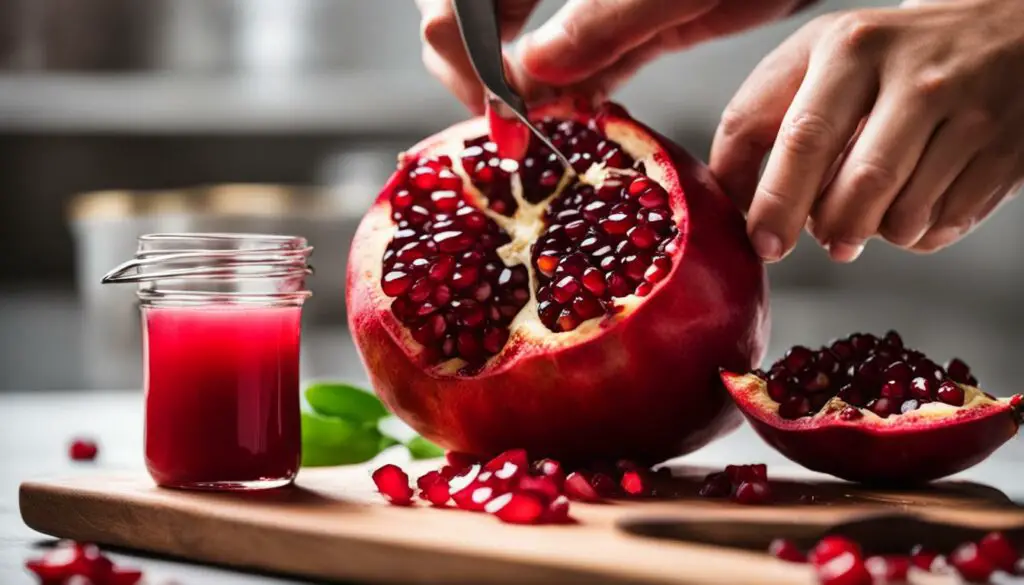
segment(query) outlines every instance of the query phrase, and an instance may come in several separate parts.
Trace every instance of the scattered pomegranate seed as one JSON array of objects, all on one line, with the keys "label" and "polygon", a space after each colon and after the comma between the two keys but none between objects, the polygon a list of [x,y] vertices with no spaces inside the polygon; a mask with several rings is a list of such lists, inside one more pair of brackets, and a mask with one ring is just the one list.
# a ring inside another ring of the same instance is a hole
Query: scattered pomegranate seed
[{"label": "scattered pomegranate seed", "polygon": [[864,562],[865,567],[872,576],[874,584],[877,585],[906,582],[911,565],[911,561],[909,557],[901,556],[873,556],[868,558]]},{"label": "scattered pomegranate seed", "polygon": [[518,493],[508,493],[495,497],[486,504],[485,511],[497,517],[503,522],[515,524],[530,524],[539,523],[547,508],[541,499],[529,493],[520,492]]},{"label": "scattered pomegranate seed", "polygon": [[842,552],[815,567],[820,585],[872,585],[872,575],[868,571],[863,560],[858,556],[850,552]]},{"label": "scattered pomegranate seed", "polygon": [[564,496],[560,496],[549,503],[543,517],[544,521],[550,523],[565,523],[570,521],[570,500]]},{"label": "scattered pomegranate seed", "polygon": [[1005,572],[1012,573],[1015,569],[1016,564],[1020,560],[1020,556],[1005,534],[1001,532],[991,532],[983,537],[978,543],[978,547],[980,554],[996,568]]},{"label": "scattered pomegranate seed", "polygon": [[620,482],[622,490],[629,495],[641,497],[654,495],[654,489],[652,483],[652,479],[648,474],[641,470],[631,470],[624,473]]},{"label": "scattered pomegranate seed", "polygon": [[810,562],[815,565],[821,565],[842,554],[849,553],[858,559],[862,558],[861,551],[858,544],[842,536],[832,535],[821,539],[811,551],[808,556]]},{"label": "scattered pomegranate seed", "polygon": [[768,551],[774,557],[785,561],[797,563],[804,563],[807,559],[806,555],[800,550],[795,543],[787,539],[775,539],[770,543]]},{"label": "scattered pomegranate seed", "polygon": [[994,570],[993,564],[982,555],[978,545],[974,543],[964,543],[954,550],[948,557],[949,564],[955,568],[965,580],[972,582],[986,582]]},{"label": "scattered pomegranate seed", "polygon": [[528,475],[519,478],[516,488],[517,491],[521,492],[534,494],[542,498],[545,502],[550,502],[558,498],[561,494],[561,487],[554,478],[547,476],[532,476]]},{"label": "scattered pomegranate seed", "polygon": [[386,464],[373,472],[372,478],[378,490],[391,504],[402,506],[412,504],[413,491],[409,485],[409,477],[401,468],[392,464]]},{"label": "scattered pomegranate seed", "polygon": [[46,552],[42,558],[29,560],[25,564],[26,568],[38,576],[42,584],[47,585],[82,583],[86,585],[134,585],[142,579],[142,572],[135,569],[118,567],[95,546],[91,544],[62,541],[53,550]]},{"label": "scattered pomegranate seed", "polygon": [[743,481],[737,486],[734,498],[737,503],[749,505],[759,505],[769,503],[772,498],[771,491],[769,485],[766,481]]},{"label": "scattered pomegranate seed", "polygon": [[69,447],[69,457],[75,461],[93,461],[96,457],[98,453],[98,446],[96,442],[90,439],[84,438],[73,439]]},{"label": "scattered pomegranate seed", "polygon": [[925,571],[931,571],[935,561],[940,555],[934,551],[925,548],[920,545],[916,545],[911,550],[910,558],[913,565],[918,568]]},{"label": "scattered pomegranate seed", "polygon": [[566,477],[564,485],[564,491],[566,496],[571,500],[575,500],[585,502],[598,502],[603,499],[586,476],[581,472],[573,472]]},{"label": "scattered pomegranate seed", "polygon": [[717,498],[723,498],[731,496],[733,492],[733,485],[727,474],[723,472],[709,474],[706,478],[699,492],[700,497]]}]

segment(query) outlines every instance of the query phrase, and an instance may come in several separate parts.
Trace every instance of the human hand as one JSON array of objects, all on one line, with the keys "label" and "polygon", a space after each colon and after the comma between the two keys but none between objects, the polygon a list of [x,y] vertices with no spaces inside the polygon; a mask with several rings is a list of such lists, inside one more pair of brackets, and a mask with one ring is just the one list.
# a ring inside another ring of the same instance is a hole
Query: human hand
[{"label": "human hand", "polygon": [[[506,55],[510,80],[528,100],[540,100],[562,90],[596,96],[607,94],[660,54],[740,31],[786,15],[807,2],[802,0],[650,0],[569,0],[551,19],[521,39],[516,56]],[[421,33],[424,41],[423,60],[428,70],[439,79],[474,113],[482,112],[483,90],[464,50],[450,0],[416,0],[422,14]],[[539,0],[500,0],[498,5],[502,39],[509,42],[520,33]]]},{"label": "human hand", "polygon": [[[712,149],[711,168],[740,206],[748,209],[748,232],[758,253],[768,261],[778,260],[792,249],[804,225],[837,262],[856,259],[868,239],[878,235],[898,246],[918,252],[932,252],[956,242],[979,224],[1024,181],[1024,14],[1017,0],[962,0],[891,9],[861,10],[822,17],[805,26],[759,64],[724,112]],[[763,176],[758,182],[759,166],[771,148]]]}]

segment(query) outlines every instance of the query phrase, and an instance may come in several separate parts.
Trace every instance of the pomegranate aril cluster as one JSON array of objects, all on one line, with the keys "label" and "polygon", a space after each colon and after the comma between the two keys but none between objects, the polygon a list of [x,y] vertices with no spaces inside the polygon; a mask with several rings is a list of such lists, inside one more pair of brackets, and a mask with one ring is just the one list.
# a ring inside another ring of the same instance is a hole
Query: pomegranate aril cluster
[{"label": "pomegranate aril cluster", "polygon": [[768,553],[781,560],[799,563],[807,562],[812,565],[821,585],[875,585],[906,582],[911,569],[936,573],[955,571],[964,581],[972,583],[987,583],[996,571],[1017,575],[1022,556],[1003,532],[991,532],[976,543],[967,541],[945,556],[919,545],[912,546],[908,555],[878,555],[865,557],[858,543],[841,536],[828,536],[822,539],[806,554],[793,542],[785,539],[775,539],[769,547]]},{"label": "pomegranate aril cluster", "polygon": [[538,282],[537,300],[541,322],[555,332],[574,330],[581,322],[612,312],[613,299],[631,295],[646,296],[671,270],[677,228],[673,222],[666,191],[656,182],[645,176],[608,179],[598,187],[578,183],[569,187],[553,201],[546,212],[546,229],[532,247],[532,260]]},{"label": "pomegranate aril cluster", "polygon": [[118,567],[93,544],[62,541],[53,549],[45,553],[42,558],[29,560],[25,564],[26,568],[37,576],[41,585],[62,585],[76,583],[87,585],[134,585],[142,580],[142,572],[135,569]]},{"label": "pomegranate aril cluster", "polygon": [[772,492],[767,476],[767,466],[763,464],[751,464],[749,465],[727,465],[724,471],[709,474],[698,492],[701,497],[712,498],[730,498],[734,501],[741,504],[754,505],[769,504],[772,500]]},{"label": "pomegranate aril cluster", "polygon": [[870,334],[857,333],[815,350],[802,346],[794,346],[766,372],[757,372],[766,382],[768,395],[779,404],[779,414],[782,418],[794,419],[815,414],[835,395],[850,405],[838,415],[845,420],[856,420],[864,415],[859,409],[864,408],[883,418],[911,412],[930,402],[939,402],[954,406],[963,406],[966,394],[960,384],[976,386],[977,382],[966,363],[959,359],[953,359],[943,368],[919,351],[906,347],[898,333],[891,331],[880,338]]},{"label": "pomegranate aril cluster", "polygon": [[433,363],[459,357],[471,364],[479,364],[500,351],[509,336],[508,325],[530,298],[526,266],[506,267],[495,250],[511,240],[496,224],[465,201],[461,179],[451,168],[451,160],[443,156],[424,160],[410,170],[405,181],[390,197],[396,229],[384,255],[381,285],[383,292],[394,299],[391,307],[394,314],[410,331],[414,339],[427,348],[428,360]]},{"label": "pomegranate aril cluster", "polygon": [[418,478],[414,489],[407,474],[395,465],[386,465],[374,471],[372,478],[378,490],[392,505],[407,506],[412,504],[414,495],[431,506],[441,508],[452,506],[467,511],[486,512],[507,523],[520,524],[561,523],[569,521],[569,500],[565,493],[566,476],[557,462],[548,459],[531,463],[524,450],[510,450],[486,462],[456,453],[449,455],[449,463],[438,470],[429,471]]},{"label": "pomegranate aril cluster", "polygon": [[[463,168],[474,184],[487,199],[489,209],[510,217],[519,207],[512,194],[511,174],[519,172],[525,200],[536,204],[552,194],[563,178],[564,170],[556,155],[535,136],[531,135],[528,149],[522,161],[504,159],[499,155],[497,145],[486,136],[467,140],[460,157]],[[634,163],[633,159],[623,151],[620,145],[602,136],[595,120],[584,124],[573,120],[559,120],[547,118],[535,124],[559,149],[570,153],[570,161],[577,173],[583,173],[595,162],[614,168],[630,168]]]}]

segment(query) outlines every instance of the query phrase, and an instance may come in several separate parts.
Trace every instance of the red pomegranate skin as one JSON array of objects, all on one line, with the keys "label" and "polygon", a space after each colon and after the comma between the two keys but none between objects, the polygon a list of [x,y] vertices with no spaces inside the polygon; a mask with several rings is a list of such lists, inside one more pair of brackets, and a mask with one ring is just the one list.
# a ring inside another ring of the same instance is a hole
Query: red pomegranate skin
[{"label": "red pomegranate skin", "polygon": [[740,408],[757,433],[770,445],[791,460],[810,469],[852,481],[876,484],[915,484],[942,478],[967,469],[981,462],[1017,433],[1021,412],[1006,400],[958,410],[949,416],[928,418],[905,414],[884,419],[869,419],[865,417],[850,421],[840,419],[838,410],[793,420],[787,420],[765,410],[750,398],[762,383],[754,376],[723,372],[722,377]]},{"label": "red pomegranate skin", "polygon": [[[389,195],[400,176],[423,152],[440,143],[484,135],[488,130],[481,118],[464,122],[412,148],[363,220],[354,239],[349,264],[347,299],[350,328],[377,394],[393,412],[424,436],[451,450],[486,455],[523,447],[534,457],[550,456],[566,461],[625,458],[649,464],[695,450],[736,427],[741,420],[718,377],[719,367],[743,371],[760,363],[764,355],[770,325],[766,271],[747,240],[744,219],[720,189],[707,167],[676,145],[631,119],[618,117],[625,112],[618,106],[607,106],[604,125],[627,124],[665,149],[654,154],[654,164],[678,169],[662,182],[670,196],[680,244],[670,275],[628,315],[609,315],[588,338],[563,345],[564,334],[549,333],[529,339],[515,331],[504,349],[474,375],[447,373],[425,364],[418,346],[390,313],[389,300],[380,289],[381,257],[393,230]],[[562,105],[542,110],[536,114],[587,119]]]}]

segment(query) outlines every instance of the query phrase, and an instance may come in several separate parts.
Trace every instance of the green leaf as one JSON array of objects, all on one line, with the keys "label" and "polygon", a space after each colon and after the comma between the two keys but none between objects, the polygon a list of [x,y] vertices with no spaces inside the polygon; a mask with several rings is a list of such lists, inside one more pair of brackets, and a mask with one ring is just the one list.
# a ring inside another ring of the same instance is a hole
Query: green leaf
[{"label": "green leaf", "polygon": [[302,466],[307,467],[342,465],[360,463],[370,460],[380,452],[382,436],[375,426],[357,423],[338,418],[322,416],[314,413],[303,412],[302,417]]},{"label": "green leaf", "polygon": [[400,445],[400,442],[389,436],[384,435],[381,439],[380,444],[380,451],[384,451],[384,450],[396,445]]},{"label": "green leaf", "polygon": [[345,383],[331,382],[329,383],[314,383],[307,388],[305,393],[306,399],[314,411],[325,416],[339,417],[351,421],[365,423],[374,423],[389,414],[378,398],[366,390]]},{"label": "green leaf", "polygon": [[438,458],[444,455],[444,450],[440,447],[428,440],[420,436],[417,436],[406,443],[406,446],[414,460]]}]

